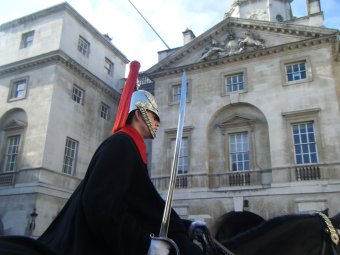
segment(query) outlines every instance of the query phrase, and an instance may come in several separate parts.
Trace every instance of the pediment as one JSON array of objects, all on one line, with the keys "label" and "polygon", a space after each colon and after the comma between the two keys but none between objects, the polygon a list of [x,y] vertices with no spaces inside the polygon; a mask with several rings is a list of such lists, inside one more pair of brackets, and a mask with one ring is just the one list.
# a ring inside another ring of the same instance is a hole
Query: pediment
[{"label": "pediment", "polygon": [[321,43],[331,36],[336,34],[338,31],[334,29],[296,25],[293,24],[244,19],[228,17],[187,44],[177,49],[172,49],[170,54],[145,72],[152,75],[163,72],[172,73],[182,72],[183,67],[190,67],[193,69],[198,69],[217,64],[241,60],[279,52],[297,47],[308,47],[308,45],[314,45],[316,40]]},{"label": "pediment", "polygon": [[3,130],[6,131],[21,129],[25,128],[27,125],[27,123],[16,119],[14,119],[10,121],[4,125]]},{"label": "pediment", "polygon": [[254,119],[253,119],[238,115],[234,115],[226,119],[221,123],[217,126],[223,130],[228,129],[226,128],[242,127],[246,126],[251,127],[255,124],[256,120]]}]

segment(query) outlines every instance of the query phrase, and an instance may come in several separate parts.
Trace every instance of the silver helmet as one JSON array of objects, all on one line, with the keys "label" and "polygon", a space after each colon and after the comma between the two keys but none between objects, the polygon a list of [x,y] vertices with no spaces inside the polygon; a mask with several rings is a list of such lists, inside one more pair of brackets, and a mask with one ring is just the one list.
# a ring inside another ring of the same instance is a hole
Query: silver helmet
[{"label": "silver helmet", "polygon": [[155,99],[153,95],[147,91],[143,90],[138,90],[134,92],[133,93],[131,99],[129,111],[130,114],[133,111],[139,109],[142,114],[144,121],[145,121],[152,136],[154,139],[156,136],[156,131],[155,131],[147,114],[147,110],[152,112],[157,116],[158,120],[160,120],[158,112],[158,107]]}]

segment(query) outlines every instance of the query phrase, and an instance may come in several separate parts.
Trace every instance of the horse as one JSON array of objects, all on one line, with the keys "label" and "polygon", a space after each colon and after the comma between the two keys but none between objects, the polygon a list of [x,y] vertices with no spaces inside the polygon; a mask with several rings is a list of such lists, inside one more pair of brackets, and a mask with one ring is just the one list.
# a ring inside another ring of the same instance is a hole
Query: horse
[{"label": "horse", "polygon": [[333,255],[340,254],[339,237],[335,229],[340,229],[340,213],[329,219],[325,214],[319,213],[313,214],[298,214],[278,216],[262,223],[241,233],[230,239],[217,239],[222,245],[237,255],[254,255],[258,254],[265,255],[269,254],[282,255]]},{"label": "horse", "polygon": [[[235,237],[217,240],[212,237],[205,223],[201,222],[192,222],[189,229],[189,234],[193,241],[200,243],[204,254],[209,255],[276,255],[340,255],[339,236],[335,229],[340,229],[340,213],[331,218],[322,213],[316,213],[314,214],[300,214],[279,216],[263,222],[245,231],[238,233]],[[0,255],[28,255],[54,255],[56,254],[35,240],[27,237],[0,237]],[[225,238],[226,236],[221,235],[220,238]],[[223,226],[227,227],[227,223]]]}]

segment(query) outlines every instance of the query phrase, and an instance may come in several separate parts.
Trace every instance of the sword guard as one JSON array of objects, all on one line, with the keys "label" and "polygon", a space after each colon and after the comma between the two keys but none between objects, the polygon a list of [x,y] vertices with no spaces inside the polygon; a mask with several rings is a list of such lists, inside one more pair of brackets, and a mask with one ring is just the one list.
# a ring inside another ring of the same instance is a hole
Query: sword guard
[{"label": "sword guard", "polygon": [[169,244],[171,248],[172,246],[175,250],[177,255],[180,255],[179,249],[177,245],[172,239],[165,237],[156,237],[152,234],[150,235],[151,239],[164,241],[165,242]]}]

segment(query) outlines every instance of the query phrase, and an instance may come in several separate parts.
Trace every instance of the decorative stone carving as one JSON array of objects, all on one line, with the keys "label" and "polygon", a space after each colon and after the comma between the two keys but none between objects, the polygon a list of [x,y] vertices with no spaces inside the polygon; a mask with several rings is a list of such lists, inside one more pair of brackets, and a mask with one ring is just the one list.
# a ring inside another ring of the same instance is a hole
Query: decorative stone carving
[{"label": "decorative stone carving", "polygon": [[212,39],[209,46],[203,51],[202,55],[199,60],[202,61],[216,59],[224,57],[230,56],[246,51],[261,49],[265,48],[264,41],[253,34],[252,32],[248,31],[245,32],[245,38],[236,38],[233,32],[229,31],[226,35],[225,39],[221,41],[217,41],[216,39]]}]

